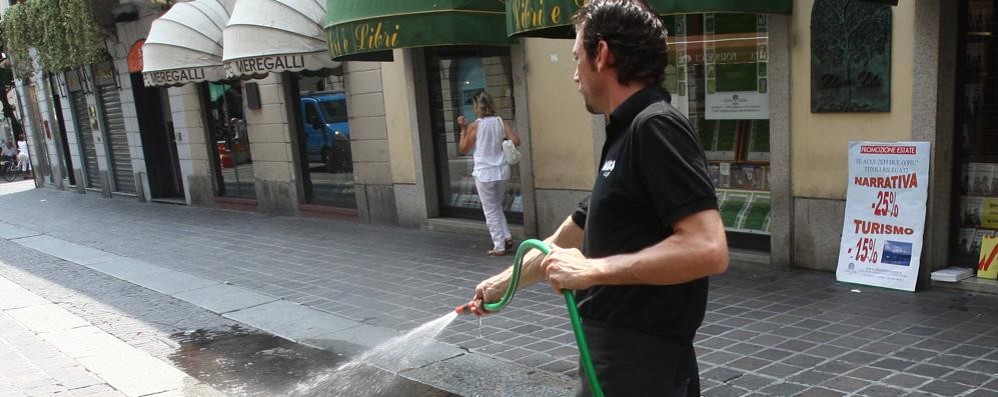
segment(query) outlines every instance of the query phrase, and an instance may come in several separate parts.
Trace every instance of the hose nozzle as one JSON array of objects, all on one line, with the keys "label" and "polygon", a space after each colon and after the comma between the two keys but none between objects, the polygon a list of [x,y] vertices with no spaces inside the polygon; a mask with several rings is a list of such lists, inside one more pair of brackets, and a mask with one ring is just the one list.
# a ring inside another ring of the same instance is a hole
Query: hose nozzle
[{"label": "hose nozzle", "polygon": [[473,314],[473,312],[471,309],[471,302],[468,303],[463,305],[459,305],[455,308],[455,312],[460,315],[467,314]]},{"label": "hose nozzle", "polygon": [[[472,308],[473,302],[469,302],[466,304],[457,306],[455,309],[455,312],[460,315],[464,315],[466,314],[470,315],[472,314],[476,314]],[[484,308],[479,309],[483,312],[488,313],[489,311]]]}]

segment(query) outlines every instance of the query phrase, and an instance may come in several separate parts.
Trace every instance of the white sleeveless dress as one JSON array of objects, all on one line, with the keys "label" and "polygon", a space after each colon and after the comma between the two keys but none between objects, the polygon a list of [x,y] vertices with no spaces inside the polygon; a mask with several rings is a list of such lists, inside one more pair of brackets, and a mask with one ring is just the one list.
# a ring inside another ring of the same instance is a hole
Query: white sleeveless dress
[{"label": "white sleeveless dress", "polygon": [[472,174],[477,182],[489,182],[510,179],[510,167],[504,160],[501,142],[505,134],[505,127],[501,117],[485,117],[478,120],[474,157],[474,169]]}]

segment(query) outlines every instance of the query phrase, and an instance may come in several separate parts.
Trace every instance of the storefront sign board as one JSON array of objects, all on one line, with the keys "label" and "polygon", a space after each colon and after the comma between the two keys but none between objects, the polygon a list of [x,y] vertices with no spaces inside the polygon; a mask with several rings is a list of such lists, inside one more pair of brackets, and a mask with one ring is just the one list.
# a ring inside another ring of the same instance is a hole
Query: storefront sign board
[{"label": "storefront sign board", "polygon": [[129,73],[141,73],[143,69],[143,46],[146,40],[142,38],[133,44],[127,56],[127,62]]},{"label": "storefront sign board", "polygon": [[844,222],[836,275],[838,281],[910,291],[915,290],[923,241],[927,196],[930,144],[926,142],[903,142],[889,143],[854,141],[849,146],[849,181]]},{"label": "storefront sign board", "polygon": [[197,82],[209,80],[208,76],[208,71],[203,67],[196,67],[194,68],[189,68],[160,71],[147,72],[143,73],[144,80],[144,84],[149,87],[154,86],[169,86],[180,85],[192,82]]}]

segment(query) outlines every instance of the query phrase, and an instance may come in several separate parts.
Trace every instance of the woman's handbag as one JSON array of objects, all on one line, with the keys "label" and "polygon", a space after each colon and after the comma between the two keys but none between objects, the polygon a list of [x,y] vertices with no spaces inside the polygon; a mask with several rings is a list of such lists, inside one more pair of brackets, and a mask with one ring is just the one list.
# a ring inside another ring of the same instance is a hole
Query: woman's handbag
[{"label": "woman's handbag", "polygon": [[502,143],[503,157],[506,163],[510,165],[516,165],[521,159],[522,155],[516,148],[512,141],[508,139],[503,139]]}]

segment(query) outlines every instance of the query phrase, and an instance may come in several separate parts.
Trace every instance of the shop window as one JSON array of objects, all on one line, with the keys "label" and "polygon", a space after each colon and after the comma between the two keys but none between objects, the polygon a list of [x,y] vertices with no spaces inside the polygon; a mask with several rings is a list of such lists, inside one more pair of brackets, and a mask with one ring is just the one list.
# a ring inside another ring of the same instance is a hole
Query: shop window
[{"label": "shop window", "polygon": [[353,162],[351,144],[351,131],[348,119],[347,94],[343,87],[342,76],[306,76],[299,74],[291,74],[295,87],[291,87],[296,94],[296,105],[299,110],[299,151],[302,155],[302,172],[307,203],[349,209],[357,209],[354,185]]},{"label": "shop window", "polygon": [[219,83],[209,82],[204,84],[205,94],[204,102],[207,113],[209,133],[212,138],[209,144],[215,156],[215,171],[219,184],[216,194],[221,196],[250,199],[255,199],[255,179],[250,146],[250,139],[243,111],[243,97],[240,83]]},{"label": "shop window", "polygon": [[709,173],[718,195],[720,211],[727,231],[741,235],[749,248],[769,250],[771,195],[769,190],[770,146],[768,77],[768,16],[753,14],[688,14],[664,17],[669,33],[669,60],[663,85],[671,94],[673,105],[689,117],[698,132],[709,163]]},{"label": "shop window", "polygon": [[998,44],[995,40],[993,21],[995,16],[993,0],[963,0],[961,6],[963,11],[960,23],[960,62],[963,73],[958,73],[957,123],[955,149],[955,187],[958,204],[952,223],[959,226],[954,231],[951,264],[970,267],[977,267],[982,239],[986,236],[998,236],[998,113],[994,112],[998,105],[995,91],[998,86]]},{"label": "shop window", "polygon": [[[515,116],[513,108],[511,61],[508,48],[441,47],[427,50],[427,67],[434,145],[434,154],[437,172],[442,215],[446,216],[484,220],[480,199],[475,188],[473,151],[461,156],[458,149],[460,128],[456,125],[458,116],[464,116],[469,122],[477,119],[473,110],[472,96],[481,91],[487,92],[495,102],[497,114],[508,124],[515,125]],[[511,166],[511,175],[505,196],[503,207],[509,223],[522,223],[522,200],[519,165]]]}]

